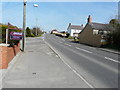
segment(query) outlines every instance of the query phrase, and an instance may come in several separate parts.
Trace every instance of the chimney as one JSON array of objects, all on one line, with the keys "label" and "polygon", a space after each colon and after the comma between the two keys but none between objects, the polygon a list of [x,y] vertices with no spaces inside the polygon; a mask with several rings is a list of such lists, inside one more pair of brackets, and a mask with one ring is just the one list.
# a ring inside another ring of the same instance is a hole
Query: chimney
[{"label": "chimney", "polygon": [[69,23],[69,26],[71,26],[71,23]]},{"label": "chimney", "polygon": [[89,14],[87,21],[88,19],[88,23],[92,22],[92,19],[90,15]]}]

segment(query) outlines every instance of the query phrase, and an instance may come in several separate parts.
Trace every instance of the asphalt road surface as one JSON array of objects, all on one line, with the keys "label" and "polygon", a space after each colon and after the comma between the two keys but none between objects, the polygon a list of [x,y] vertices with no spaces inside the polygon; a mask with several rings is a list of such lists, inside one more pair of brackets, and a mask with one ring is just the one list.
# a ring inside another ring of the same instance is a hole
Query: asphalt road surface
[{"label": "asphalt road surface", "polygon": [[101,50],[95,47],[93,47],[85,45],[79,43],[75,43],[67,39],[63,38],[53,35],[49,34],[45,34],[44,36],[44,40],[57,52],[65,64],[79,77],[88,85],[91,87],[98,88],[118,88],[119,84],[118,83],[118,64],[120,64],[120,61],[118,61],[118,55],[116,54],[104,51]]}]

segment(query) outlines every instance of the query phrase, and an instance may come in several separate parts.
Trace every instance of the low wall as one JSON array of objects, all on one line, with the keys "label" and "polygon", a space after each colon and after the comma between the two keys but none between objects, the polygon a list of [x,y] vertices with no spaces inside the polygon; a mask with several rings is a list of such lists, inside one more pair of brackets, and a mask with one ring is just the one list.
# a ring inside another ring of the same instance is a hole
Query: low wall
[{"label": "low wall", "polygon": [[20,43],[18,43],[18,44],[13,46],[13,47],[4,46],[0,46],[0,69],[7,69],[8,65],[10,62],[14,57],[15,56],[16,56],[19,51],[20,53]]}]

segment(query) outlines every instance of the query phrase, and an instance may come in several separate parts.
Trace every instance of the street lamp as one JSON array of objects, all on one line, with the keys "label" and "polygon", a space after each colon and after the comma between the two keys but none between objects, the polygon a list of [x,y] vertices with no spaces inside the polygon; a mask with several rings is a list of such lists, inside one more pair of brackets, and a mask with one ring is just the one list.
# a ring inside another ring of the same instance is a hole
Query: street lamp
[{"label": "street lamp", "polygon": [[[36,37],[37,35],[37,17],[36,19]],[[32,5],[35,7],[36,7],[40,6],[37,4]]]},{"label": "street lamp", "polygon": [[32,6],[37,7],[38,7],[38,4],[35,4]]},{"label": "street lamp", "polygon": [[26,26],[26,6],[27,0],[24,0],[23,3],[23,32],[22,45],[22,51],[24,52],[25,43],[26,31],[25,32]]}]

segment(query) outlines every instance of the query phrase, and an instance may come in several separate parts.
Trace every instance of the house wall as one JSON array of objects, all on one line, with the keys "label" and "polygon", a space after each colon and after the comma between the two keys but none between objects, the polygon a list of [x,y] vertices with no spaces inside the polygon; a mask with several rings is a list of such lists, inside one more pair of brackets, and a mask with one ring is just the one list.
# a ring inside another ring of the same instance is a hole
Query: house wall
[{"label": "house wall", "polygon": [[70,35],[71,37],[71,30],[72,29],[68,28],[68,32]]},{"label": "house wall", "polygon": [[80,33],[81,31],[82,30],[71,29],[71,31],[70,35],[73,36],[74,36],[74,33]]},{"label": "house wall", "polygon": [[101,45],[101,36],[99,35],[93,35],[93,31],[91,26],[88,24],[87,24],[83,31],[79,34],[79,42],[82,43],[94,46],[100,47]]}]

